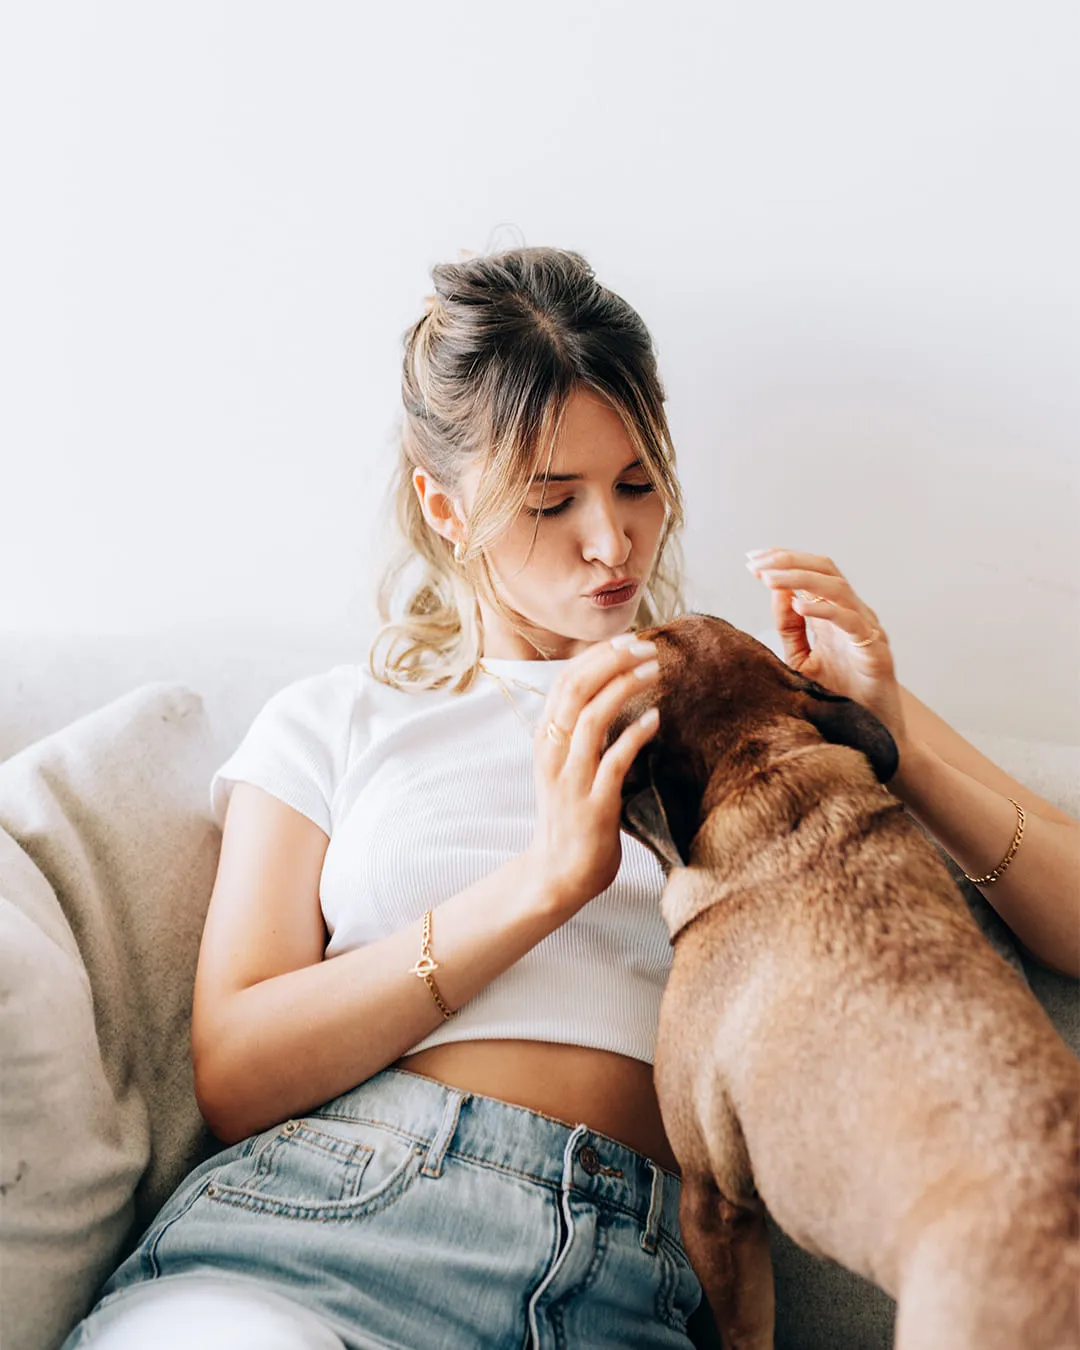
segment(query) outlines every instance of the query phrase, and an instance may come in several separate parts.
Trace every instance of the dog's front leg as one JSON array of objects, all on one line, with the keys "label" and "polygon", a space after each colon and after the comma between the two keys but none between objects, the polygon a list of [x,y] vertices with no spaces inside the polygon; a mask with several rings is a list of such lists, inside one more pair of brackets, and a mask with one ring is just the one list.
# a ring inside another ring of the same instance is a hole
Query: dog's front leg
[{"label": "dog's front leg", "polygon": [[680,1208],[680,1224],[684,1245],[708,1299],[725,1350],[774,1350],[775,1298],[772,1259],[763,1205],[752,1208],[731,1202],[720,1191],[712,1174],[683,1175]]}]

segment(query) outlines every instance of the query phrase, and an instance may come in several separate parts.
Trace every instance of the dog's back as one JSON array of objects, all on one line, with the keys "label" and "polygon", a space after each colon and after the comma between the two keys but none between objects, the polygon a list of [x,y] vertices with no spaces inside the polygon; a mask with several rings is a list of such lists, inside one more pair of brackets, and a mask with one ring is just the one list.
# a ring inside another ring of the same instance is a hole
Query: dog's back
[{"label": "dog's back", "polygon": [[[1080,1066],[1018,973],[989,946],[931,843],[862,763],[846,762],[840,798],[828,792],[830,769],[820,755],[806,754],[786,772],[806,775],[808,794],[795,830],[738,842],[739,814],[719,809],[708,818],[707,862],[671,872],[664,894],[664,913],[676,935],[673,965],[662,1007],[656,1054],[657,1084],[667,1130],[684,1172],[711,1171],[737,1204],[759,1194],[778,1223],[801,1245],[864,1275],[927,1318],[905,1343],[939,1347],[950,1343],[1074,1348],[1080,1341]],[[963,1339],[955,1320],[988,1316],[993,1324]],[[832,765],[851,750],[822,746]],[[934,1317],[951,1326],[950,1336],[936,1335]]]}]

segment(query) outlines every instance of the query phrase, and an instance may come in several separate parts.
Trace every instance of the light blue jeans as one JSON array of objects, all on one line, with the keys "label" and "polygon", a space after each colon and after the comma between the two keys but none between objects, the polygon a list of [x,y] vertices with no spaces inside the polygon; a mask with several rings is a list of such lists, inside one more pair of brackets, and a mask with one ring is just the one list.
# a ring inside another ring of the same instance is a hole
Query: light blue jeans
[{"label": "light blue jeans", "polygon": [[600,1133],[485,1096],[460,1091],[406,1070],[389,1068],[306,1115],[251,1136],[204,1161],[185,1178],[99,1293],[98,1302],[60,1349],[137,1350],[196,1346],[201,1350],[561,1350],[691,1350],[685,1324],[703,1296],[681,1241],[678,1214],[681,1180],[643,1155]]}]

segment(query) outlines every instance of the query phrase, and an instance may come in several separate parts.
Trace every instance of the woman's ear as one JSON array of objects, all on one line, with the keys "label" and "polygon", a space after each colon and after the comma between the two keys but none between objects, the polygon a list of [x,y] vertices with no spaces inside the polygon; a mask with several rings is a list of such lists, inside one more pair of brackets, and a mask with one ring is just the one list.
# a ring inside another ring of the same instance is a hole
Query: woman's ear
[{"label": "woman's ear", "polygon": [[427,471],[417,466],[412,473],[412,482],[420,503],[421,510],[429,526],[451,544],[465,540],[466,518],[462,504],[457,498],[453,498]]}]

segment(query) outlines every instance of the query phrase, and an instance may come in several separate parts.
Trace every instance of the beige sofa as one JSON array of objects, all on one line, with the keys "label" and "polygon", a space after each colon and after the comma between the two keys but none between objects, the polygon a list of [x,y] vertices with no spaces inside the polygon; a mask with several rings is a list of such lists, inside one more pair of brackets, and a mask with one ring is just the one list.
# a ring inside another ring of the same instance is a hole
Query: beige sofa
[{"label": "beige sofa", "polygon": [[[95,1292],[187,1170],[220,1147],[206,1129],[194,1101],[188,1042],[190,1002],[199,938],[216,867],[221,836],[208,811],[208,783],[268,697],[291,680],[346,660],[365,659],[366,635],[206,629],[130,639],[0,636],[0,1344],[7,1350],[53,1350],[94,1301]],[[799,1249],[772,1225],[778,1308],[777,1350],[870,1350],[891,1345],[893,1303],[872,1285]],[[1073,747],[965,733],[1022,782],[1073,814],[1080,814],[1080,753]],[[1078,1052],[1079,983],[1025,962],[1021,964],[1063,1038]],[[990,940],[1019,965],[1008,931],[973,887],[971,903]]]}]

